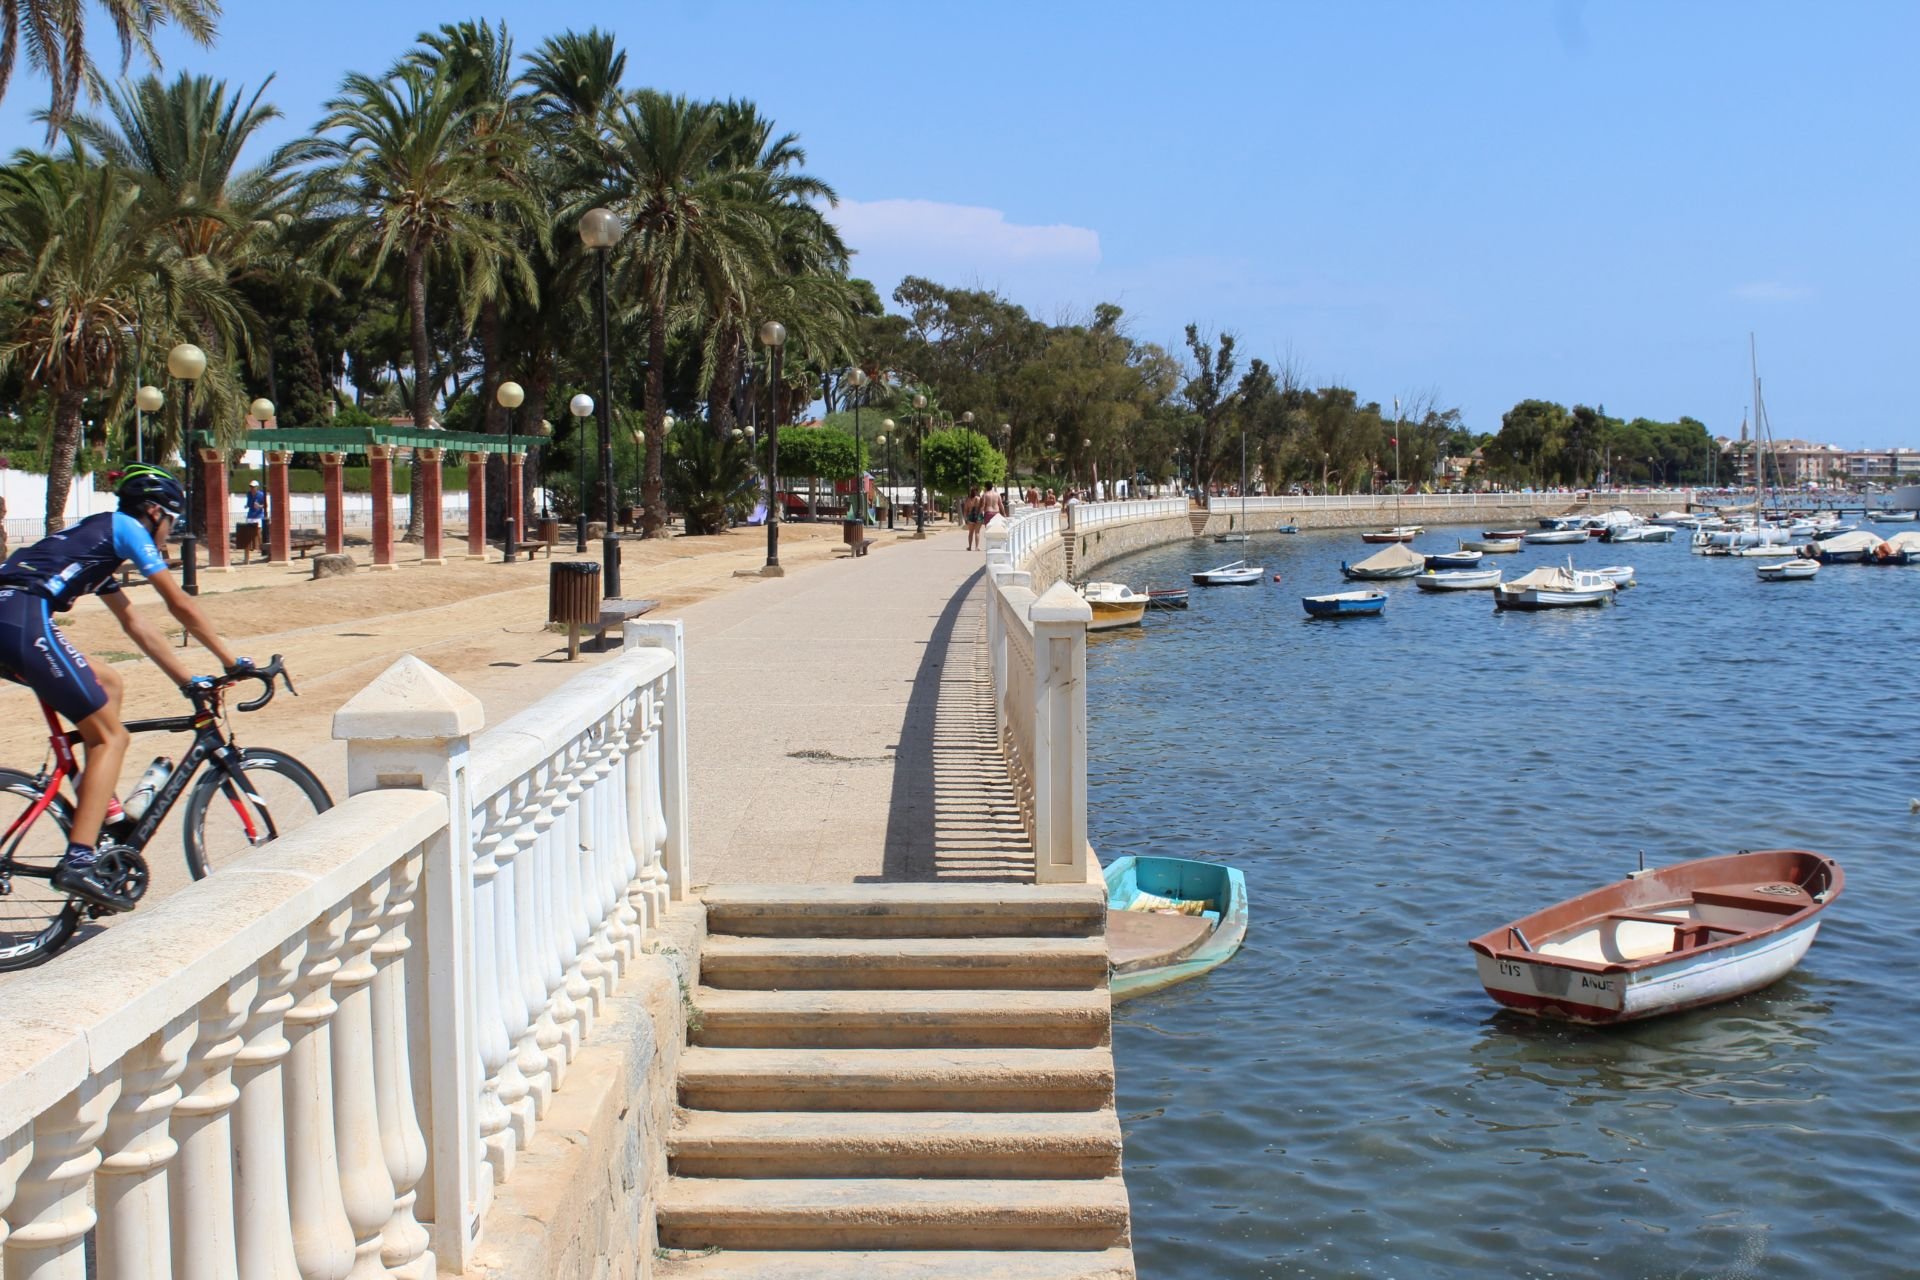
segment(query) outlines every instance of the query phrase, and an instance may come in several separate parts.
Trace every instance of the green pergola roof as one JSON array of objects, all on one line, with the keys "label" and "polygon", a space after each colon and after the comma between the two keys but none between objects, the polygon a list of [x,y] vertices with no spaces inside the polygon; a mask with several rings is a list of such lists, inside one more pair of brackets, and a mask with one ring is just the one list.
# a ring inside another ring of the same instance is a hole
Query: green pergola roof
[{"label": "green pergola roof", "polygon": [[[530,448],[543,442],[543,437],[525,434],[507,435],[426,430],[410,427],[301,427],[248,430],[240,447],[264,450],[352,453],[363,453],[373,445],[443,449],[455,452],[472,452],[525,454]],[[207,433],[199,433],[200,444],[210,447],[215,443]]]}]

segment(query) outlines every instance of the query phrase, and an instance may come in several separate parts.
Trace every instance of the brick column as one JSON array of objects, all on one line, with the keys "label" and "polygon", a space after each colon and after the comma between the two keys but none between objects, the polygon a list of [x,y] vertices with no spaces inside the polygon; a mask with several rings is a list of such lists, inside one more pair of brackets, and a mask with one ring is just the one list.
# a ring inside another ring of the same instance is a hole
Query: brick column
[{"label": "brick column", "polygon": [[327,554],[341,554],[344,547],[344,453],[322,453],[320,457],[324,476],[324,544]]},{"label": "brick column", "polygon": [[203,534],[209,569],[224,572],[231,572],[230,549],[231,516],[229,509],[229,489],[226,452],[219,449],[203,448],[197,450],[201,466],[199,497],[203,519]]},{"label": "brick column", "polygon": [[525,488],[524,467],[526,456],[524,452],[517,452],[509,455],[507,464],[508,486],[507,502],[508,510],[513,522],[517,537],[521,542],[530,540],[525,520],[524,507]]},{"label": "brick column", "polygon": [[292,456],[291,451],[267,451],[268,475],[267,487],[269,535],[268,559],[270,563],[287,564],[291,558],[291,519],[289,466]]},{"label": "brick column", "polygon": [[463,459],[468,469],[468,520],[467,559],[483,561],[486,557],[486,469],[488,454],[475,452],[463,454]]},{"label": "brick column", "polygon": [[370,445],[368,449],[371,471],[373,570],[393,570],[393,474],[392,470],[393,446]]},{"label": "brick column", "polygon": [[445,451],[439,448],[416,448],[414,452],[414,466],[420,470],[422,480],[423,524],[423,563],[431,565],[443,564],[442,551],[442,494],[443,478],[441,466]]}]

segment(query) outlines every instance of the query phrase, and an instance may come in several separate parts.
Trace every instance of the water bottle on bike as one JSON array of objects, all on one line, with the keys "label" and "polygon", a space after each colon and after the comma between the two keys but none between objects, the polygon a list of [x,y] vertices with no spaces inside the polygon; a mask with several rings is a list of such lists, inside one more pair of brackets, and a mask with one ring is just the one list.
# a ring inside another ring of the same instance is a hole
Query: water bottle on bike
[{"label": "water bottle on bike", "polygon": [[129,829],[145,814],[159,788],[173,770],[173,762],[168,756],[160,755],[155,757],[143,774],[135,788],[122,805],[126,825]]}]

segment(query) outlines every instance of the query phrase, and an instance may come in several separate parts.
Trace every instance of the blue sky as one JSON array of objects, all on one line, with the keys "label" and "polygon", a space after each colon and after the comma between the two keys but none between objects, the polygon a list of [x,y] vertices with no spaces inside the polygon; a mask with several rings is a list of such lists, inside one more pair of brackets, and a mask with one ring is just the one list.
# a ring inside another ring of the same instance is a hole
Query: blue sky
[{"label": "blue sky", "polygon": [[[1746,341],[1755,331],[1775,433],[1870,446],[1920,443],[1908,410],[1920,277],[1915,156],[1920,6],[1488,0],[1187,5],[980,0],[972,5],[679,3],[592,6],[231,0],[212,52],[164,40],[168,69],[191,67],[252,85],[271,72],[287,138],[307,129],[345,70],[382,70],[422,28],[467,16],[505,17],[521,50],[565,25],[559,13],[598,14],[628,47],[630,81],[698,96],[746,96],[804,139],[812,170],[837,186],[857,269],[888,291],[904,272],[998,289],[1047,320],[1081,314],[1105,299],[1126,307],[1135,336],[1176,346],[1187,321],[1237,333],[1244,350],[1379,400],[1429,393],[1485,431],[1523,397],[1602,403],[1618,416],[1698,416],[1717,432],[1736,432],[1749,398]],[[20,72],[0,108],[0,143],[35,143],[44,86]]]}]

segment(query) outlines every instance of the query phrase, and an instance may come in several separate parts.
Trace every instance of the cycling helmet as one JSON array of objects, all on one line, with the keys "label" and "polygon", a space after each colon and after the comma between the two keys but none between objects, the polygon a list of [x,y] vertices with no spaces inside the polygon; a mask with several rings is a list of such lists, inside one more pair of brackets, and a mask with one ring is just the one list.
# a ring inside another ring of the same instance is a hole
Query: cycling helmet
[{"label": "cycling helmet", "polygon": [[116,490],[120,511],[138,515],[148,503],[157,505],[168,515],[178,520],[186,514],[186,496],[183,487],[171,474],[157,467],[142,465],[129,469]]}]

